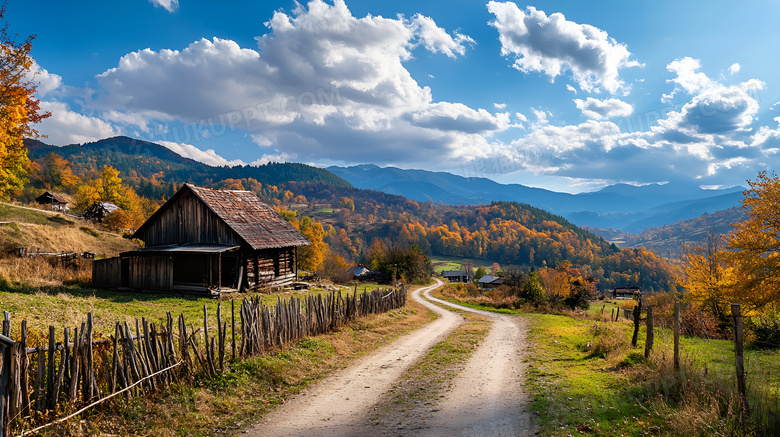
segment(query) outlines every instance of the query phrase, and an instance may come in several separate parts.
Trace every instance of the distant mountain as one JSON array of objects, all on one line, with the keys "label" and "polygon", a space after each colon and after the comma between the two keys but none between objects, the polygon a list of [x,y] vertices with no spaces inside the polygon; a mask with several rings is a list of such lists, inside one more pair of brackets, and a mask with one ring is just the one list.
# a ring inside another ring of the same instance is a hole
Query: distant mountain
[{"label": "distant mountain", "polygon": [[486,178],[468,178],[444,172],[433,172],[421,170],[405,170],[392,167],[380,167],[373,165],[359,165],[350,167],[328,167],[330,171],[348,181],[358,188],[371,189],[404,196],[417,201],[431,201],[457,205],[469,205],[486,204],[492,201],[514,201],[526,203],[562,216],[576,224],[600,228],[612,228],[637,232],[645,228],[664,224],[735,206],[740,202],[742,187],[737,187],[721,190],[703,190],[697,187],[674,184],[636,186],[625,184],[618,184],[606,187],[598,191],[573,195],[516,184],[501,184]]},{"label": "distant mountain", "polygon": [[118,136],[90,143],[61,146],[53,146],[34,140],[25,140],[31,160],[39,159],[52,152],[56,153],[69,161],[75,173],[80,174],[98,171],[104,165],[112,165],[127,176],[133,172],[143,178],[150,178],[154,175],[165,174],[165,180],[188,181],[199,183],[229,179],[252,178],[264,184],[282,186],[290,182],[320,182],[340,188],[351,188],[352,184],[324,169],[298,163],[272,163],[260,166],[215,167],[184,157],[158,144],[122,136]]},{"label": "distant mountain", "polygon": [[747,218],[744,208],[739,206],[704,214],[698,217],[683,220],[657,227],[648,228],[637,234],[633,234],[613,229],[602,229],[584,226],[583,228],[622,248],[632,248],[643,247],[667,258],[674,258],[681,253],[682,243],[697,245],[703,242],[708,232],[719,235],[727,235],[732,229],[732,224],[743,221]]}]

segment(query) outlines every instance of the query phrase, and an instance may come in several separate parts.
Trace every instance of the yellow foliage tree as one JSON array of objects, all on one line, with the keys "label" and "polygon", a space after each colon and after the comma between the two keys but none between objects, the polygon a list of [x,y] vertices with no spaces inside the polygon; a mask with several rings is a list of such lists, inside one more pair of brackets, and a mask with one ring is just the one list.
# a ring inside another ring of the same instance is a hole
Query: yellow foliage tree
[{"label": "yellow foliage tree", "polygon": [[134,228],[140,225],[146,217],[152,214],[158,208],[155,203],[141,197],[130,187],[122,184],[122,180],[119,176],[119,171],[110,166],[104,166],[98,179],[86,180],[77,186],[76,203],[80,209],[85,210],[95,202],[110,202],[115,204],[125,211],[113,221],[122,224],[122,228]]},{"label": "yellow foliage tree", "polygon": [[17,42],[8,33],[8,24],[4,19],[6,9],[4,4],[0,10],[0,75],[0,198],[7,199],[12,192],[21,190],[28,179],[29,171],[29,160],[26,148],[23,143],[23,138],[35,138],[39,134],[31,126],[52,114],[40,111],[39,101],[33,97],[37,87],[30,77],[33,65],[33,59],[30,54],[34,35],[21,42]]},{"label": "yellow foliage tree", "polygon": [[723,244],[720,236],[709,233],[703,245],[693,247],[683,244],[684,275],[677,282],[686,289],[688,298],[701,309],[721,319],[725,319],[730,312],[730,304],[733,299],[730,285],[732,270],[728,265],[726,252],[723,251]]},{"label": "yellow foliage tree", "polygon": [[727,247],[727,259],[733,267],[734,276],[731,287],[735,301],[760,308],[772,303],[780,303],[780,180],[775,173],[769,174],[762,170],[754,181],[748,181],[749,189],[745,191],[742,204],[749,216],[746,220],[737,224],[729,235]]},{"label": "yellow foliage tree", "polygon": [[301,233],[312,244],[298,248],[298,265],[299,269],[311,271],[317,271],[323,263],[325,256],[328,251],[328,245],[324,242],[323,238],[325,234],[322,224],[308,217],[303,217],[300,222],[299,229]]}]

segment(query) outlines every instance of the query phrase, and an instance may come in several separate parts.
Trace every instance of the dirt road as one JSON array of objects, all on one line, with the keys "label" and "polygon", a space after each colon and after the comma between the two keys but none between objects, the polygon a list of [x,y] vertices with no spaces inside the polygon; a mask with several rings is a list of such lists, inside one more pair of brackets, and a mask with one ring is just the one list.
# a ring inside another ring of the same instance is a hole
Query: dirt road
[{"label": "dirt road", "polygon": [[[306,395],[300,395],[268,415],[265,420],[246,431],[251,436],[351,436],[378,435],[381,431],[368,421],[372,406],[384,395],[412,364],[424,357],[430,348],[442,341],[462,323],[463,318],[458,314],[435,305],[421,298],[419,294],[428,292],[443,284],[437,280],[437,284],[414,292],[411,297],[438,314],[439,318],[427,325],[373,352],[310,388]],[[494,326],[487,338],[470,359],[465,372],[455,380],[454,388],[443,399],[442,407],[427,421],[430,426],[414,431],[397,431],[393,434],[449,436],[521,436],[527,434],[529,420],[524,408],[525,398],[522,392],[523,370],[521,349],[524,344],[524,327],[516,317],[485,313],[494,320]],[[440,306],[451,305],[433,298]]]}]

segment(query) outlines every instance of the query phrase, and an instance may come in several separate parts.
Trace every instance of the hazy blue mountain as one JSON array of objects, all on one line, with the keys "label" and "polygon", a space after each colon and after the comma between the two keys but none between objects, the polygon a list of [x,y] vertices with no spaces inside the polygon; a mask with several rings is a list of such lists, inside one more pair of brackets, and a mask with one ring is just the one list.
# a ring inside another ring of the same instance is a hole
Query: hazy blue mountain
[{"label": "hazy blue mountain", "polygon": [[444,172],[435,172],[420,170],[405,170],[392,167],[380,167],[368,164],[348,167],[331,166],[327,169],[359,188],[370,189],[404,196],[417,201],[431,201],[452,204],[476,205],[498,200],[523,202],[563,216],[574,223],[600,228],[614,228],[636,232],[648,227],[666,224],[739,205],[742,188],[737,187],[721,190],[703,190],[694,185],[673,184],[637,186],[622,184],[611,185],[595,192],[582,193],[574,195],[516,184],[501,184],[486,178],[468,178]]}]

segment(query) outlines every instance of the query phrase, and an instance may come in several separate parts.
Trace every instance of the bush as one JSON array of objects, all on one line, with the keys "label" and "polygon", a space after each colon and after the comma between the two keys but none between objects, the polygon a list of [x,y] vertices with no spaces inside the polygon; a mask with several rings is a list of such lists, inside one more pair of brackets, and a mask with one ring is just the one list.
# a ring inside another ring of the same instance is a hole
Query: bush
[{"label": "bush", "polygon": [[776,348],[780,347],[780,315],[774,306],[763,311],[761,315],[745,319],[745,326],[752,334],[754,338],[751,343],[751,346],[757,348]]}]

